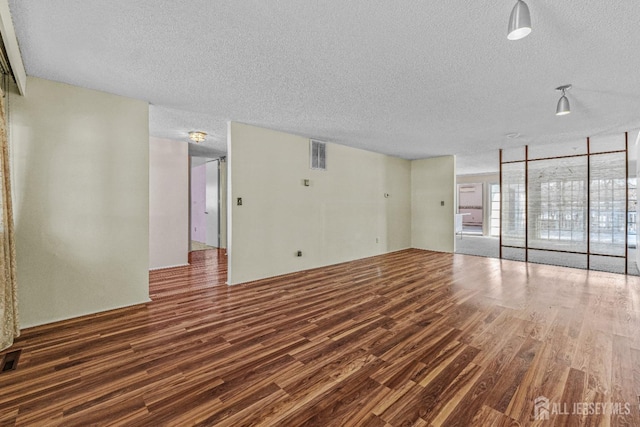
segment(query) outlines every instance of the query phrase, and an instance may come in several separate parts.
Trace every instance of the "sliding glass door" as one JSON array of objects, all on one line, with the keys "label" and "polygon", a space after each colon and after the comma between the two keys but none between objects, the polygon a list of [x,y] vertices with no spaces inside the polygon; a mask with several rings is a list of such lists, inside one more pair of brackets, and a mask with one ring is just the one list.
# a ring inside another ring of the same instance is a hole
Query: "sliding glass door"
[{"label": "sliding glass door", "polygon": [[537,146],[508,153],[502,151],[500,157],[501,171],[501,226],[500,241],[502,258],[626,273],[629,220],[627,134],[614,137],[599,138],[594,141],[588,138],[584,143],[564,147],[555,145],[551,147]]}]

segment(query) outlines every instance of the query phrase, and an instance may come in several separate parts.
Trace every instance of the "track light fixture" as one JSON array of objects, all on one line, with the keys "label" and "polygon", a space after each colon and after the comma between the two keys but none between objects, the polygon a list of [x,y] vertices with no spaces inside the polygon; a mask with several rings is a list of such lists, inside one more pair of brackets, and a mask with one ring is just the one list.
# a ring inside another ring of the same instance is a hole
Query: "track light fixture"
[{"label": "track light fixture", "polygon": [[508,32],[507,38],[510,40],[518,40],[527,36],[531,31],[531,21],[529,9],[526,3],[522,0],[518,0],[512,10],[509,21]]},{"label": "track light fixture", "polygon": [[563,85],[556,88],[556,91],[561,91],[562,93],[557,105],[556,111],[556,115],[560,116],[562,115],[566,115],[570,113],[570,107],[568,99],[566,96],[566,92],[573,86],[570,84],[566,85]]}]

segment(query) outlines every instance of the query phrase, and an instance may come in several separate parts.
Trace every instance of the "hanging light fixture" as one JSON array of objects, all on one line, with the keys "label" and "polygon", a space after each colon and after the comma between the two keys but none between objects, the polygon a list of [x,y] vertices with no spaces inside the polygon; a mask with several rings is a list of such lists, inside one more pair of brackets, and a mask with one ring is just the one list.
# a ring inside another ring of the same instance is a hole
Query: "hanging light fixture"
[{"label": "hanging light fixture", "polygon": [[203,142],[205,139],[207,135],[207,133],[200,131],[193,131],[189,132],[189,138],[193,141],[197,143]]},{"label": "hanging light fixture", "polygon": [[518,40],[527,36],[531,31],[531,21],[529,9],[527,5],[524,1],[518,0],[511,12],[509,22],[507,39],[512,40]]},{"label": "hanging light fixture", "polygon": [[556,115],[560,116],[562,115],[566,115],[570,113],[570,107],[568,99],[566,96],[566,91],[572,88],[572,84],[563,85],[556,88],[556,91],[561,91],[562,95],[559,100],[557,106],[556,111]]}]

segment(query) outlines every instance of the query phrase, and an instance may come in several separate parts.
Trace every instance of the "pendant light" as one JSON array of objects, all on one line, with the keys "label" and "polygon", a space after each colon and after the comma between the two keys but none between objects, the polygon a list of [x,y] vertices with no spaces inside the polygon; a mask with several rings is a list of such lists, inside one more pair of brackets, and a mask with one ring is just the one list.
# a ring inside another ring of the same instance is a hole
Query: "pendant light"
[{"label": "pendant light", "polygon": [[556,115],[560,116],[562,115],[566,115],[570,113],[570,107],[568,99],[566,96],[566,91],[572,88],[572,84],[564,85],[556,88],[556,91],[561,91],[562,95],[559,100],[557,106],[556,111]]},{"label": "pendant light", "polygon": [[518,40],[527,36],[531,31],[531,21],[529,9],[526,3],[522,0],[518,0],[512,10],[509,21],[508,32],[507,38],[510,40]]}]

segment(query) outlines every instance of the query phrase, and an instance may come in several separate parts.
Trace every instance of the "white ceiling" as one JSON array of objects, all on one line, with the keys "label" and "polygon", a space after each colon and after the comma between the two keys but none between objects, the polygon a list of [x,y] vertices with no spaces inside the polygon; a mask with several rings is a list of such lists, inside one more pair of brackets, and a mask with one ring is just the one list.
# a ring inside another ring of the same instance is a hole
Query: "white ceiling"
[{"label": "white ceiling", "polygon": [[[9,0],[27,74],[150,101],[150,135],[185,141],[190,130],[203,130],[211,136],[204,145],[223,154],[226,150],[226,123],[229,119],[411,159],[450,154],[459,155],[459,173],[481,172],[497,167],[497,149],[516,145],[554,143],[640,127],[640,2],[636,0],[527,0],[532,16],[533,33],[521,41],[506,40],[508,17],[515,0],[462,1],[281,0],[189,1],[129,0]],[[574,84],[569,96],[573,114],[561,117],[554,116],[558,95],[553,88],[566,83]],[[505,134],[518,131],[522,137],[508,140]]]}]

